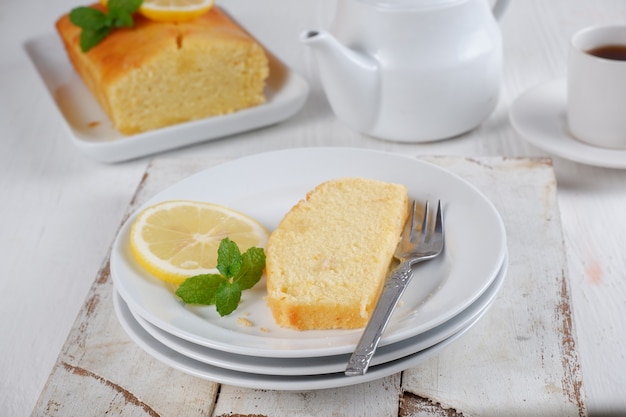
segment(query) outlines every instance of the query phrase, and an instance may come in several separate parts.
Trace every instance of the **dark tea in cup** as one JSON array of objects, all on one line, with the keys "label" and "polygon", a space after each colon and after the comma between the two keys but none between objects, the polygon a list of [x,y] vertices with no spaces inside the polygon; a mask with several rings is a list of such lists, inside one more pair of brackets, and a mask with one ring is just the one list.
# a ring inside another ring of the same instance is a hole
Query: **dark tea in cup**
[{"label": "dark tea in cup", "polygon": [[626,61],[626,45],[614,44],[616,45],[607,45],[596,47],[586,51],[589,54],[598,57],[611,60],[617,60]]}]

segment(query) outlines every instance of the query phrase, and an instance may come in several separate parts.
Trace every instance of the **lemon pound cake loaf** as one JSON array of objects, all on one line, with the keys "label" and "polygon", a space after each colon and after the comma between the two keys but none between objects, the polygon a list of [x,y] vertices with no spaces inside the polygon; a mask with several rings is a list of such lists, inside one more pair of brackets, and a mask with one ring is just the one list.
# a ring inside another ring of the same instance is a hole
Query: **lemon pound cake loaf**
[{"label": "lemon pound cake loaf", "polygon": [[320,184],[286,214],[275,231],[271,233],[266,249],[267,302],[276,322],[281,326],[302,330],[317,329],[346,329],[363,327],[367,322],[380,294],[408,212],[407,189],[402,185],[361,178],[343,178]]},{"label": "lemon pound cake loaf", "polygon": [[[195,20],[177,23],[152,21],[136,13],[133,27],[115,29],[100,43],[85,53],[80,50],[79,41],[81,29],[70,22],[68,14],[57,20],[56,26],[72,64],[110,118],[116,129],[125,134],[133,134],[182,122],[230,113],[263,103],[265,81],[269,73],[267,56],[260,45],[217,7],[213,7],[210,11]],[[103,9],[98,4],[91,7]]]}]

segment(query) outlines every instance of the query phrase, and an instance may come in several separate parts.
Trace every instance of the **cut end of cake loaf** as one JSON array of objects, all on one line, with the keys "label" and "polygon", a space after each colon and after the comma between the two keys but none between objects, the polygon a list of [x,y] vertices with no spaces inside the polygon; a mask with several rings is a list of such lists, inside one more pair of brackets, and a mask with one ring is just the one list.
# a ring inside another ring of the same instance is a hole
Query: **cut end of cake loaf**
[{"label": "cut end of cake loaf", "polygon": [[300,330],[321,329],[351,329],[365,326],[379,297],[408,213],[407,188],[402,185],[361,178],[342,178],[320,184],[286,214],[275,231],[270,236],[266,249],[267,302],[276,322],[281,326]]},{"label": "cut end of cake loaf", "polygon": [[231,113],[266,102],[263,91],[269,72],[268,59],[262,47],[240,27],[217,8],[213,7],[209,12],[193,21],[177,23],[154,22],[136,14],[134,28],[114,29],[101,43],[85,53],[80,50],[79,41],[81,29],[71,23],[67,14],[58,20],[56,26],[72,64],[110,118],[116,129],[125,134],[134,134],[183,122]]}]

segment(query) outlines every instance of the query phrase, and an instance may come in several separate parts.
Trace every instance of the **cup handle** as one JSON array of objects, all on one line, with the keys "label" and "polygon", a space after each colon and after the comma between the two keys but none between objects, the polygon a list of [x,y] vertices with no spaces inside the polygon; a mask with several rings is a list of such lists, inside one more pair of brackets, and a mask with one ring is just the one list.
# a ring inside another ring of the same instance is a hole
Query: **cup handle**
[{"label": "cup handle", "polygon": [[500,19],[504,14],[508,7],[510,3],[510,0],[497,0],[493,6],[492,9],[493,14],[496,20],[500,20]]}]

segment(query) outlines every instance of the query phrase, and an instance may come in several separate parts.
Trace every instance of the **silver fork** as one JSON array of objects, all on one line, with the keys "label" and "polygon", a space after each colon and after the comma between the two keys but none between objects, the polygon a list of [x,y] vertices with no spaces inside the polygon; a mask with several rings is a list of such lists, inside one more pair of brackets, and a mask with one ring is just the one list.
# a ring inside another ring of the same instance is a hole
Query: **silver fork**
[{"label": "silver fork", "polygon": [[349,361],[344,375],[351,376],[364,375],[380,341],[382,335],[401,296],[413,275],[412,266],[418,263],[435,258],[442,252],[444,244],[444,236],[443,217],[441,201],[438,202],[434,228],[430,219],[428,200],[425,204],[424,212],[420,231],[416,230],[416,204],[414,200],[411,213],[405,224],[401,239],[393,256],[401,262],[386,281],[377,304]]}]

